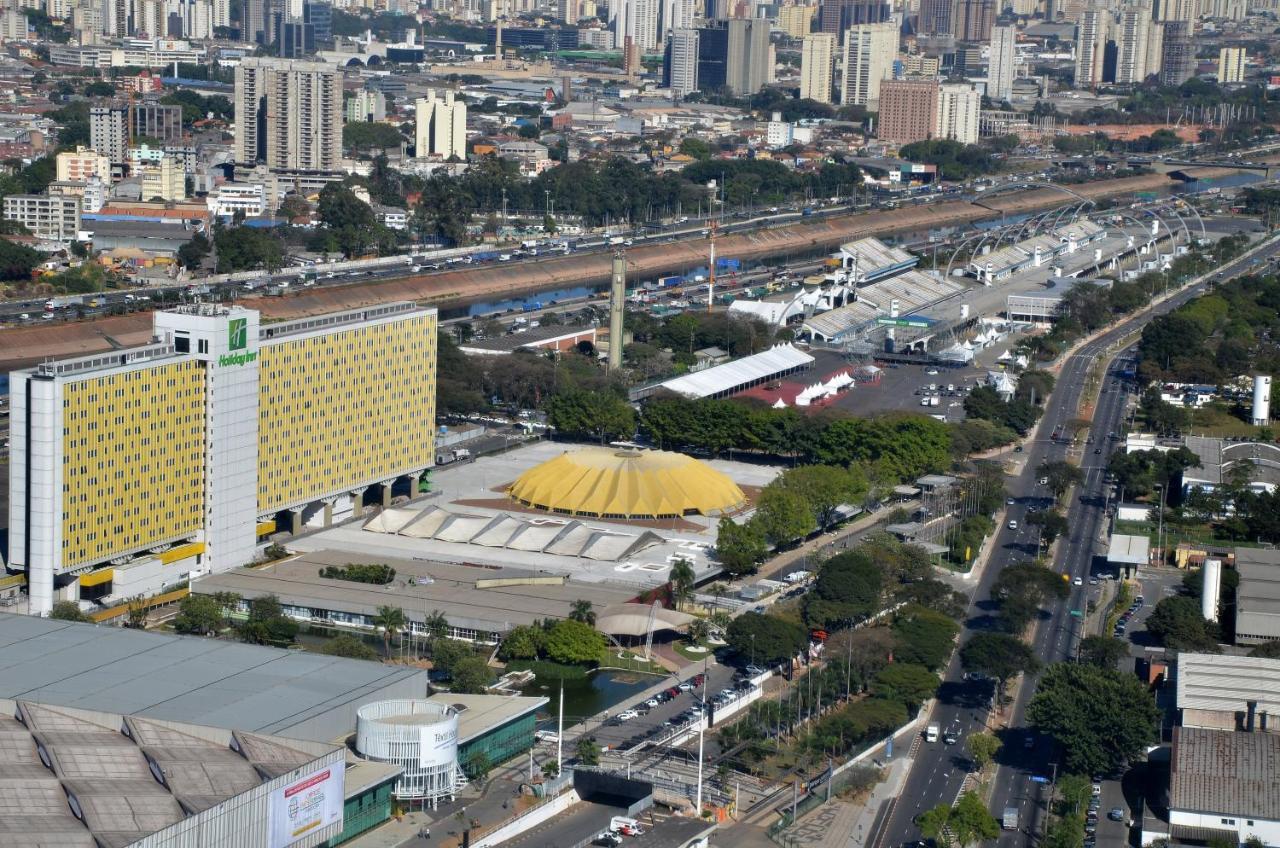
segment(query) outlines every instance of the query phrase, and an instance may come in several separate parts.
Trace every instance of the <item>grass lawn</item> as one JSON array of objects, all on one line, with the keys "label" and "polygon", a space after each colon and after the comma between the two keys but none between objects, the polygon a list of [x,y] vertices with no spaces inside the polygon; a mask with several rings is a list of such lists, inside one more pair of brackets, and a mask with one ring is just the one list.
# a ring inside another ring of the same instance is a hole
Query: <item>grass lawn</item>
[{"label": "grass lawn", "polygon": [[[1210,524],[1186,525],[1177,525],[1167,521],[1164,526],[1165,546],[1171,550],[1180,542],[1197,542],[1207,544],[1226,546],[1259,547],[1257,540],[1235,539],[1225,535],[1220,535],[1216,527]],[[1124,521],[1115,523],[1114,532],[1118,534],[1147,536],[1153,546],[1158,543],[1159,525],[1155,522],[1144,522]]]},{"label": "grass lawn", "polygon": [[672,646],[676,653],[688,660],[696,662],[701,662],[712,654],[712,649],[708,647],[706,650],[699,651],[695,650],[691,650],[691,645],[685,640],[679,640],[674,642]]},{"label": "grass lawn", "polygon": [[1192,434],[1213,437],[1257,437],[1260,428],[1242,420],[1221,407],[1212,405],[1190,412],[1191,425],[1189,430]]}]

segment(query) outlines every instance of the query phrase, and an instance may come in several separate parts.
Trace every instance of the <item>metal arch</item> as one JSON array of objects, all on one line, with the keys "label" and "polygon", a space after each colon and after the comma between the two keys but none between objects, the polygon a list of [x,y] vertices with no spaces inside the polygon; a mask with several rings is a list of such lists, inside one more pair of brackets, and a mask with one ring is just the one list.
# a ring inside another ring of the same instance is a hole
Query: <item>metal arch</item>
[{"label": "metal arch", "polygon": [[[1187,235],[1189,245],[1195,243],[1195,238],[1187,222],[1179,212],[1178,209],[1179,203],[1172,199],[1160,203],[1160,207],[1166,209],[1172,214],[1180,220]],[[1203,220],[1199,218],[1199,213],[1189,204],[1184,203],[1180,205],[1188,206],[1196,215],[1201,228],[1201,235],[1202,239],[1207,240],[1207,231],[1204,225]]]},{"label": "metal arch", "polygon": [[1171,214],[1178,219],[1186,236],[1188,245],[1193,245],[1195,241],[1194,237],[1186,221],[1171,204],[1163,204],[1160,208],[1167,210]]},{"label": "metal arch", "polygon": [[[1085,205],[1096,206],[1096,203],[1092,200],[1088,200],[1073,205],[1069,207],[1064,207],[1064,211],[1068,208],[1072,209],[1073,213],[1070,220],[1073,221],[1079,216],[1081,210]],[[1053,229],[1056,230],[1060,226],[1059,222],[1061,218],[1061,213],[1054,219]]]},{"label": "metal arch", "polygon": [[1207,230],[1202,217],[1194,204],[1184,199],[1178,198],[1171,198],[1169,202],[1175,205],[1179,203],[1189,209],[1195,216],[1200,226],[1202,240],[1208,241]]},{"label": "metal arch", "polygon": [[946,274],[947,279],[951,277],[952,267],[956,258],[965,246],[976,239],[983,239],[987,237],[987,233],[976,233],[962,240],[952,252],[951,257],[948,262]]}]

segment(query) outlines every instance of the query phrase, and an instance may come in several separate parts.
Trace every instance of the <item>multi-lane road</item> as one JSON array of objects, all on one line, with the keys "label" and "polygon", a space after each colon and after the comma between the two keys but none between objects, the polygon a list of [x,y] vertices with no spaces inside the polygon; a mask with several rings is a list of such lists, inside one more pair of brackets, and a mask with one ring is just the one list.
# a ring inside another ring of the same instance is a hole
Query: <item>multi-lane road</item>
[{"label": "multi-lane road", "polygon": [[[1068,458],[1068,451],[1082,452],[1078,459],[1085,478],[1068,508],[1068,534],[1060,542],[1054,568],[1073,582],[1079,576],[1082,586],[1072,585],[1068,600],[1054,605],[1036,626],[1033,644],[1037,655],[1047,664],[1073,657],[1085,619],[1072,615],[1073,610],[1084,611],[1093,588],[1087,583],[1098,552],[1102,551],[1106,517],[1105,470],[1110,451],[1116,448],[1107,433],[1120,432],[1130,390],[1111,361],[1121,343],[1157,315],[1164,314],[1202,292],[1203,283],[1180,292],[1153,309],[1128,320],[1081,347],[1064,362],[1038,432],[1040,436],[1026,447],[1022,471],[1007,483],[1014,503],[1008,507],[1004,526],[998,528],[991,557],[972,590],[962,640],[993,625],[990,588],[1005,565],[1034,557],[1038,537],[1025,524],[1026,513],[1042,504],[1051,494],[1037,483],[1037,467],[1045,461]],[[1030,843],[1032,835],[1043,831],[1044,785],[1033,778],[1050,776],[1054,753],[1048,741],[1030,736],[1023,726],[1023,713],[1035,681],[1024,679],[1003,716],[989,716],[990,684],[965,681],[956,655],[948,666],[930,722],[960,731],[958,744],[916,742],[913,766],[898,798],[885,809],[874,845],[898,846],[921,838],[914,818],[937,804],[953,802],[964,788],[970,768],[963,740],[998,723],[1009,725],[992,792],[991,809],[998,814],[1010,805],[1020,808],[1020,830],[1003,832],[998,844],[1006,848]],[[1090,443],[1082,437],[1077,445],[1053,442],[1049,435],[1075,418],[1087,383],[1100,360],[1109,363],[1094,412]],[[1280,242],[1272,243],[1250,258],[1237,260],[1220,269],[1225,278],[1255,269],[1254,258],[1264,261],[1280,252]]]}]

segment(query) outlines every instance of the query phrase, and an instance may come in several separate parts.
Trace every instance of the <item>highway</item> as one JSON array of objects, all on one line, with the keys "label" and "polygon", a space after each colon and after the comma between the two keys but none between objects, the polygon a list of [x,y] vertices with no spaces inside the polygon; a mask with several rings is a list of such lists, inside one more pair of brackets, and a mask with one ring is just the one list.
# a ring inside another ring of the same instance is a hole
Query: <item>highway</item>
[{"label": "highway", "polygon": [[[1067,458],[1069,450],[1083,451],[1079,464],[1086,477],[1068,508],[1068,534],[1060,541],[1054,568],[1072,579],[1080,577],[1084,585],[1072,588],[1070,597],[1044,613],[1032,639],[1036,654],[1046,664],[1072,658],[1081,635],[1081,620],[1070,612],[1084,609],[1090,592],[1097,592],[1087,581],[1105,532],[1105,469],[1109,452],[1116,446],[1106,434],[1120,431],[1130,390],[1113,365],[1105,375],[1093,420],[1091,441],[1076,446],[1052,441],[1049,435],[1075,418],[1090,369],[1101,359],[1110,359],[1118,342],[1151,321],[1202,292],[1204,282],[1178,293],[1155,308],[1124,322],[1078,349],[1063,364],[1035,440],[1026,447],[1024,468],[1006,484],[1015,503],[1008,507],[1004,525],[997,530],[991,557],[972,591],[961,641],[994,625],[990,589],[1003,566],[1034,557],[1038,537],[1025,525],[1026,512],[1044,504],[1052,495],[1037,483],[1036,468],[1045,461]],[[971,767],[963,741],[971,734],[999,724],[1007,724],[990,806],[997,818],[1006,806],[1019,806],[1021,828],[1016,832],[1003,832],[998,844],[1004,848],[1028,844],[1044,829],[1041,820],[1047,793],[1032,777],[1052,777],[1054,753],[1047,740],[1030,738],[1023,724],[1023,713],[1034,688],[1034,679],[1025,679],[1013,695],[1009,716],[989,716],[990,684],[964,681],[957,652],[948,666],[929,722],[961,731],[958,744],[915,742],[914,761],[900,796],[885,809],[873,846],[899,846],[922,838],[913,820],[922,812],[941,803],[952,803],[971,784],[967,779]],[[1253,268],[1253,258],[1267,259],[1280,252],[1280,243],[1272,243],[1250,258],[1237,260],[1222,268],[1223,277],[1237,276]]]}]

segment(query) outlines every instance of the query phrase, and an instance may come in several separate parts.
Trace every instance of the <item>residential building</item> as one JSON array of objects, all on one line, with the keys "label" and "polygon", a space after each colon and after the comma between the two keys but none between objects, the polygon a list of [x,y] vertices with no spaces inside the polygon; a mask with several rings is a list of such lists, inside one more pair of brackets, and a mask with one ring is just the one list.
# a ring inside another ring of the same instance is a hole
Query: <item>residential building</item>
[{"label": "residential building", "polygon": [[235,99],[236,129],[235,162],[248,165],[263,162],[273,171],[336,172],[341,168],[343,97],[340,69],[328,64],[303,62],[294,60],[250,57],[242,59],[235,72]]},{"label": "residential building", "polygon": [[992,28],[987,79],[987,96],[994,101],[1008,101],[1012,99],[1013,83],[1016,73],[1016,28],[1012,26],[1000,26]]},{"label": "residential building", "polygon": [[815,6],[796,4],[783,6],[778,11],[778,27],[791,38],[802,39],[810,33],[811,24],[814,16]]},{"label": "residential building", "polygon": [[96,106],[90,109],[90,147],[108,158],[111,163],[122,163],[126,161],[129,138],[126,107],[118,105]]},{"label": "residential building", "polygon": [[1188,23],[1193,30],[1199,15],[1200,0],[1157,0],[1154,12],[1154,19],[1163,22],[1178,21]]},{"label": "residential building", "polygon": [[361,89],[346,101],[346,119],[347,123],[360,122],[373,122],[386,120],[386,97],[381,91]]},{"label": "residential building", "polygon": [[941,63],[938,57],[919,54],[911,54],[899,56],[898,62],[902,69],[902,74],[907,77],[916,76],[933,79],[939,76]]},{"label": "residential building", "polygon": [[939,87],[936,137],[942,139],[950,139],[966,144],[976,144],[979,138],[979,119],[981,108],[981,94],[969,84],[944,84]]},{"label": "residential building", "polygon": [[78,145],[74,151],[64,151],[57,154],[55,161],[56,181],[85,181],[94,176],[109,181],[111,174],[111,163],[108,157],[99,153],[95,150]]},{"label": "residential building", "polygon": [[957,0],[953,11],[952,32],[957,40],[971,42],[984,42],[990,40],[997,9],[995,0]]},{"label": "residential building", "polygon": [[21,224],[38,238],[66,244],[76,240],[80,229],[81,211],[81,201],[78,197],[57,194],[45,195],[9,195],[3,198],[3,219]]},{"label": "residential building", "polygon": [[832,76],[837,44],[837,35],[827,32],[807,34],[802,41],[801,66],[800,97],[823,103],[832,103]]},{"label": "residential building", "polygon": [[881,81],[892,76],[893,61],[897,54],[898,42],[898,28],[893,22],[853,26],[845,34],[845,68],[842,98],[843,105],[864,105],[874,112],[878,107],[879,94]]},{"label": "residential building", "polygon": [[158,198],[164,202],[186,200],[185,173],[181,165],[172,158],[165,156],[156,163],[142,169],[141,197],[145,201],[150,201]]},{"label": "residential building", "polygon": [[192,572],[221,572],[253,561],[278,523],[298,533],[305,518],[362,513],[366,489],[376,486],[389,506],[393,485],[406,478],[415,493],[422,473],[434,464],[436,311],[408,303],[394,304],[262,325],[255,310],[204,304],[153,313],[155,342],[110,353],[49,362],[11,374],[10,567],[26,570],[32,614],[47,615],[56,599],[78,600],[82,587],[100,599],[152,593],[189,578]]},{"label": "residential building", "polygon": [[1163,28],[1163,39],[1160,78],[1161,86],[1179,86],[1194,75],[1197,62],[1192,23],[1180,20],[1165,20]]},{"label": "residential building", "polygon": [[652,51],[659,46],[659,26],[660,0],[616,0],[610,3],[610,27],[614,35],[614,44],[623,44],[626,38],[630,38],[641,52]]},{"label": "residential building", "polygon": [[1147,69],[1148,46],[1152,21],[1150,3],[1140,1],[1127,4],[1122,8],[1115,28],[1116,58],[1115,83],[1122,85],[1139,85],[1150,75]]},{"label": "residential building", "polygon": [[30,39],[32,32],[30,20],[21,8],[11,7],[0,11],[0,39],[7,41],[25,41]]},{"label": "residential building", "polygon": [[886,22],[892,18],[892,8],[890,4],[879,0],[826,0],[819,8],[820,31],[838,36],[852,26]]},{"label": "residential building", "polygon": [[700,29],[678,29],[672,31],[665,49],[663,72],[663,86],[669,88],[674,96],[683,97],[697,91],[699,86],[698,73],[699,39]]},{"label": "residential building", "polygon": [[418,157],[438,156],[444,159],[456,158],[461,161],[466,159],[466,117],[467,111],[465,102],[456,98],[453,90],[445,90],[439,98],[434,90],[430,90],[426,98],[419,98],[415,104],[415,143]]},{"label": "residential building", "polygon": [[774,112],[766,127],[766,146],[772,149],[782,148],[792,143],[794,139],[794,126],[789,122],[783,121],[781,112]]},{"label": "residential building", "polygon": [[232,218],[239,212],[248,218],[260,216],[266,211],[266,190],[264,185],[257,183],[224,183],[208,193],[206,200],[208,209],[213,216],[219,218]]},{"label": "residential building", "polygon": [[1152,21],[1147,24],[1148,35],[1146,42],[1146,58],[1145,56],[1147,78],[1154,76],[1159,76],[1162,70],[1163,47],[1165,24],[1158,22]]},{"label": "residential building", "polygon": [[917,33],[925,35],[951,35],[953,31],[952,24],[953,0],[920,0],[917,24]]},{"label": "residential building", "polygon": [[159,140],[162,144],[179,142],[183,139],[182,118],[182,106],[173,104],[165,104],[149,101],[133,103],[129,111],[131,138],[146,137]]},{"label": "residential building", "polygon": [[1091,6],[1082,14],[1078,28],[1074,82],[1076,88],[1094,87],[1102,83],[1106,48],[1110,32],[1111,12],[1099,6]]},{"label": "residential building", "polygon": [[80,203],[82,215],[97,213],[105,205],[108,193],[108,183],[99,178],[94,176],[82,181],[56,181],[50,184],[48,188],[50,195],[54,194],[76,198]]},{"label": "residential building", "polygon": [[933,138],[937,131],[936,123],[938,115],[939,83],[935,80],[885,80],[881,83],[877,132],[879,138],[899,144],[906,144]]},{"label": "residential building", "polygon": [[1219,52],[1218,71],[1218,81],[1223,84],[1234,83],[1240,83],[1244,81],[1247,52],[1244,47],[1222,47]]},{"label": "residential building", "polygon": [[661,46],[671,32],[678,29],[688,29],[693,27],[695,18],[695,5],[694,0],[661,0],[661,18],[659,24],[659,35],[656,46]]},{"label": "residential building", "polygon": [[706,90],[724,87],[737,96],[748,96],[756,93],[767,83],[772,69],[769,57],[769,25],[766,19],[736,19],[712,21],[699,32],[698,84],[701,89]]}]

